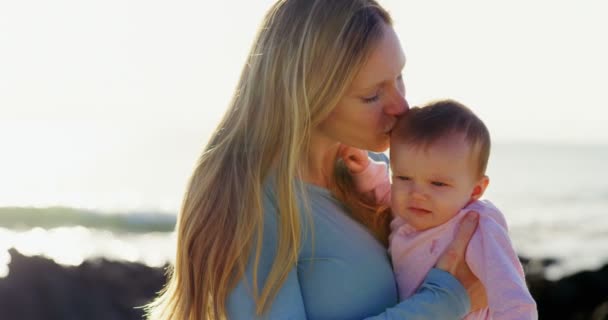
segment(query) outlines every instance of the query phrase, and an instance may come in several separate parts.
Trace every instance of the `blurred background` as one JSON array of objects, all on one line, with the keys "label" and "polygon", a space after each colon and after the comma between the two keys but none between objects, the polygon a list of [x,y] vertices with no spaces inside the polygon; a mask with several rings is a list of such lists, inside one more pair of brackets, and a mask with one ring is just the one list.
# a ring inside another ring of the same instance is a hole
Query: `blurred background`
[{"label": "blurred background", "polygon": [[[174,222],[185,186],[196,160],[227,106],[262,15],[274,2],[269,0],[193,1],[125,1],[25,0],[0,2],[0,313],[11,319],[113,319],[141,317],[141,310],[131,308],[146,303],[164,282],[162,267],[173,260],[175,249]],[[601,1],[524,1],[494,2],[466,0],[457,2],[380,0],[392,14],[407,57],[404,74],[410,106],[438,98],[455,98],[472,108],[488,125],[494,142],[489,166],[490,186],[485,196],[505,212],[515,247],[525,263],[543,318],[550,319],[553,311],[561,319],[604,319],[608,313],[608,175],[604,172],[608,159],[608,104],[605,98],[608,87],[608,44],[606,39],[608,5]],[[598,277],[569,283],[569,292],[557,294],[557,287],[583,274]],[[36,307],[20,308],[22,302],[35,303]],[[94,295],[96,304],[81,304]],[[81,287],[66,286],[71,280],[80,283]],[[112,295],[119,290],[134,297]],[[130,292],[119,285],[130,285]]]}]

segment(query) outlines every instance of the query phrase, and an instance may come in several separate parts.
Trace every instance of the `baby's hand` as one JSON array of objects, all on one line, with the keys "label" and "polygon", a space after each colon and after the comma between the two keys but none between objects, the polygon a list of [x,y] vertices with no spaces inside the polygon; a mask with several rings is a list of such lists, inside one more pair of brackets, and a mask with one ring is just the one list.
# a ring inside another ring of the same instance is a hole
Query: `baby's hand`
[{"label": "baby's hand", "polygon": [[346,166],[352,174],[357,174],[363,171],[368,167],[370,162],[367,151],[360,149],[348,146],[342,144],[338,151],[338,157],[342,158]]}]

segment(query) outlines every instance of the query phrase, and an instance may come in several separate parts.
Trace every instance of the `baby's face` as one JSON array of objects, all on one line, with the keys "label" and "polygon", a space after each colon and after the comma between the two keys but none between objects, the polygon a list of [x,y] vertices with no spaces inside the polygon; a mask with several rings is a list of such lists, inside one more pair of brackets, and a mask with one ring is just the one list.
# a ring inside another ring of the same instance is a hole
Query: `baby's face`
[{"label": "baby's face", "polygon": [[456,215],[472,199],[472,194],[479,182],[475,173],[475,159],[472,154],[471,148],[462,135],[453,135],[439,140],[427,148],[402,144],[391,146],[390,153],[392,176],[392,201],[391,206],[394,215],[402,217],[411,225],[418,230],[423,230],[443,224]]}]

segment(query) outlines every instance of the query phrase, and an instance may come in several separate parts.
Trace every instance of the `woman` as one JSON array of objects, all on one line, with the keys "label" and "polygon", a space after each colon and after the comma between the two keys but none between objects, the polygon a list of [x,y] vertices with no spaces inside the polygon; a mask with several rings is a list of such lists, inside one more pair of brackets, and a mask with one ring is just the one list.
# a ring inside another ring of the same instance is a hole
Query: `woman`
[{"label": "woman", "polygon": [[388,148],[390,131],[396,118],[408,110],[401,73],[405,58],[387,12],[372,0],[284,0],[276,3],[268,12],[259,31],[228,110],[197,164],[185,196],[177,224],[178,242],[176,261],[164,292],[149,307],[149,317],[155,319],[255,319],[359,319],[375,317],[379,319],[405,318],[413,316],[456,320],[469,311],[469,297],[457,279],[475,296],[478,291],[475,279],[462,261],[466,245],[476,225],[475,220],[463,226],[453,246],[430,273],[418,294],[400,304],[385,246],[388,220],[348,201],[349,189],[337,183],[335,166],[339,147],[343,144],[373,151],[383,151]]}]

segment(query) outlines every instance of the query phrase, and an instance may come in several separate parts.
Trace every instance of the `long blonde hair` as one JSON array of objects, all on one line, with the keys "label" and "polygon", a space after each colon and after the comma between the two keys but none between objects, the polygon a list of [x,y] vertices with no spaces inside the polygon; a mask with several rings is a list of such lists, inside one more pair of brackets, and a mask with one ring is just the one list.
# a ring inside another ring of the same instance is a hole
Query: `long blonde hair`
[{"label": "long blonde hair", "polygon": [[169,281],[157,299],[146,307],[148,319],[222,319],[226,317],[226,299],[243,275],[248,262],[253,256],[253,273],[257,274],[261,251],[264,217],[262,201],[263,184],[272,169],[277,199],[278,239],[275,259],[265,283],[259,284],[255,275],[252,284],[257,314],[261,315],[268,309],[289,272],[296,265],[301,241],[301,222],[296,201],[298,169],[298,162],[307,151],[312,129],[328,116],[381,36],[384,24],[392,24],[389,15],[374,0],[284,0],[276,3],[265,16],[227,111],[198,161],[184,197],[177,225],[177,250],[175,264],[168,272]]}]

